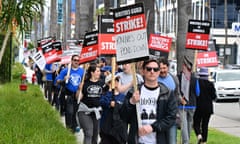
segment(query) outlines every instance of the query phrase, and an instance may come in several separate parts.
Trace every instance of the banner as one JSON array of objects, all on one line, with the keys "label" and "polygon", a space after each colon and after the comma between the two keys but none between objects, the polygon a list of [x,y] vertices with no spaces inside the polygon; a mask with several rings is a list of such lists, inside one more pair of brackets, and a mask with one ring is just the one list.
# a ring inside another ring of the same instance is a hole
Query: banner
[{"label": "banner", "polygon": [[147,37],[146,23],[143,3],[136,3],[138,4],[131,5],[124,7],[118,8],[113,10],[114,22],[114,31],[116,35],[115,37],[116,51],[116,59],[117,63],[123,63],[134,62],[138,61],[143,60],[149,57],[149,53]]},{"label": "banner", "polygon": [[46,63],[46,61],[41,51],[39,51],[35,53],[34,52],[33,56],[30,57],[33,59],[34,63],[36,63],[39,68],[43,71],[45,67]]},{"label": "banner", "polygon": [[116,54],[115,41],[114,37],[114,33],[113,22],[114,24],[113,16],[111,15],[100,15],[98,18],[98,24],[99,32],[98,36],[99,54],[97,55],[114,55]]},{"label": "banner", "polygon": [[217,56],[216,51],[211,51],[207,52],[201,52],[197,54],[197,67],[205,67],[214,66],[218,66],[218,60]]},{"label": "banner", "polygon": [[186,38],[186,48],[192,49],[207,50],[208,50],[209,36],[211,24],[209,21],[191,20],[189,20],[188,27],[188,32]]},{"label": "banner", "polygon": [[98,31],[92,31],[94,32],[89,32],[85,34],[84,39],[83,46],[80,56],[80,62],[81,64],[84,63],[91,61],[96,60],[96,59],[98,55]]},{"label": "banner", "polygon": [[61,60],[62,50],[62,43],[60,41],[56,41],[52,43],[52,46],[55,51],[57,55],[56,61],[60,61]]},{"label": "banner", "polygon": [[164,36],[162,36],[155,34],[150,34],[149,44],[149,48],[154,50],[166,52],[169,52],[171,47],[172,42],[172,38]]}]

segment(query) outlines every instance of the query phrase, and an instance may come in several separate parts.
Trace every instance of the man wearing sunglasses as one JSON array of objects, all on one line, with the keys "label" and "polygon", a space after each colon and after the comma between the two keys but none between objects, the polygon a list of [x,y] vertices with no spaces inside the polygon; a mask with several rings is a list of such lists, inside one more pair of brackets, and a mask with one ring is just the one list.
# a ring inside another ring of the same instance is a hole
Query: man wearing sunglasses
[{"label": "man wearing sunglasses", "polygon": [[[173,94],[173,92],[169,90],[166,86],[158,82],[158,78],[160,71],[159,64],[157,60],[153,59],[150,59],[143,62],[142,68],[142,72],[144,77],[144,81],[143,85],[139,86],[139,90],[133,92],[131,89],[126,95],[126,99],[121,109],[122,119],[125,120],[130,116],[135,116],[135,126],[134,130],[131,135],[130,139],[132,139],[133,143],[144,144],[148,143],[155,144],[168,144],[169,139],[167,135],[168,130],[175,122],[176,118],[177,106],[176,99]],[[144,113],[146,115],[143,119],[137,120],[136,103],[140,103],[138,109],[140,114]]]},{"label": "man wearing sunglasses", "polygon": [[80,87],[80,83],[81,84],[84,72],[84,69],[80,67],[79,66],[79,59],[80,59],[78,55],[73,55],[71,59],[71,65],[70,69],[67,67],[60,72],[58,82],[59,83],[63,81],[66,82],[65,87],[65,95],[67,96],[66,100],[65,119],[66,127],[72,130],[72,132],[75,132],[75,129],[77,125],[76,120],[77,101],[76,96],[77,91]]}]

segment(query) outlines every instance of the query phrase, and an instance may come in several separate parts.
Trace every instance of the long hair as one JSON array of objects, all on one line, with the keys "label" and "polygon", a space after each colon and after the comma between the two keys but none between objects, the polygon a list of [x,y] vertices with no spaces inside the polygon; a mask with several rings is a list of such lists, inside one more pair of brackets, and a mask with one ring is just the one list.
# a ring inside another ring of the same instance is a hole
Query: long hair
[{"label": "long hair", "polygon": [[93,62],[91,63],[90,64],[86,72],[85,78],[84,82],[85,81],[91,80],[90,79],[92,76],[91,72],[95,72],[97,68],[98,67],[100,67],[96,64],[98,63]]}]

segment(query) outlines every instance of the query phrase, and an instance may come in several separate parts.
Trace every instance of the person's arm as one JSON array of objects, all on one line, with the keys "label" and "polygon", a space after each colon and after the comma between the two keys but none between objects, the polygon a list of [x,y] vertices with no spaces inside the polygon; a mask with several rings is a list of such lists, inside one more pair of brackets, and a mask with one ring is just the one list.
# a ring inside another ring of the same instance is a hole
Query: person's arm
[{"label": "person's arm", "polygon": [[117,86],[119,92],[124,93],[131,88],[132,88],[133,84],[133,82],[131,82],[127,84],[123,85],[119,82]]},{"label": "person's arm", "polygon": [[113,92],[109,91],[107,92],[103,95],[101,96],[100,101],[100,105],[104,108],[109,108],[110,106],[110,105],[112,98],[112,93]]}]

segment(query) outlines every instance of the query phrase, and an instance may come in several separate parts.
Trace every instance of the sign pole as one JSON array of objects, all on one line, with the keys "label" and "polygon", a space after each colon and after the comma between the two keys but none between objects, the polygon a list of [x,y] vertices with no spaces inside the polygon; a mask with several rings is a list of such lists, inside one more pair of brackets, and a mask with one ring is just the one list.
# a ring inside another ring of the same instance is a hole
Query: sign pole
[{"label": "sign pole", "polygon": [[[133,80],[133,84],[134,92],[138,90],[137,83],[136,67],[135,65],[136,65],[134,61],[133,63],[131,63],[132,74]],[[136,109],[137,117],[138,127],[141,127],[142,125],[140,113],[139,101],[137,104],[136,102]]]}]

